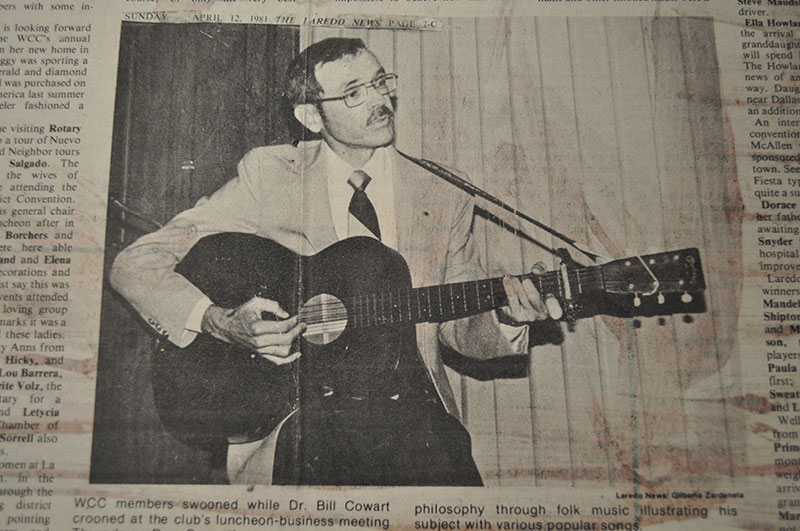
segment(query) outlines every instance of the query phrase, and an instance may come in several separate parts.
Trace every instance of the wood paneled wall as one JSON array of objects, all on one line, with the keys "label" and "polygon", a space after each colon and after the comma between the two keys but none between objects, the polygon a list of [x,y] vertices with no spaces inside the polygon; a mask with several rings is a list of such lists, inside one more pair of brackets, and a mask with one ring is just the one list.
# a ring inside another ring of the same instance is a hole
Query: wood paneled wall
[{"label": "wood paneled wall", "polygon": [[[430,33],[301,29],[301,45],[335,35],[361,36],[386,68],[399,74],[398,148],[466,171],[475,183],[608,258],[688,247],[699,247],[706,275],[705,314],[638,318],[594,317],[554,335],[545,327],[532,329],[535,345],[523,373],[502,378],[474,378],[455,371],[448,373],[459,394],[462,418],[473,436],[474,454],[487,483],[503,485],[635,484],[645,488],[667,488],[671,482],[730,485],[744,468],[744,423],[737,386],[738,356],[736,329],[741,290],[741,202],[720,99],[712,23],[701,18],[447,19],[444,31]],[[539,260],[554,268],[557,262],[535,242],[515,236],[516,224],[507,215],[495,212],[501,221],[478,217],[475,226],[487,268],[493,273],[528,271]],[[533,239],[550,247],[561,244],[533,227],[520,226]]]},{"label": "wood paneled wall", "polygon": [[[122,24],[109,197],[162,224],[235,176],[237,163],[252,147],[287,142],[293,138],[285,110],[276,105],[282,91],[282,74],[298,49],[298,28],[231,24]],[[213,456],[182,444],[165,431],[157,418],[150,381],[150,358],[156,347],[155,335],[130,306],[106,282],[103,293],[91,474],[93,483],[203,483],[224,481],[224,456]],[[110,204],[106,240],[106,273],[117,253],[143,234],[157,228]]]}]

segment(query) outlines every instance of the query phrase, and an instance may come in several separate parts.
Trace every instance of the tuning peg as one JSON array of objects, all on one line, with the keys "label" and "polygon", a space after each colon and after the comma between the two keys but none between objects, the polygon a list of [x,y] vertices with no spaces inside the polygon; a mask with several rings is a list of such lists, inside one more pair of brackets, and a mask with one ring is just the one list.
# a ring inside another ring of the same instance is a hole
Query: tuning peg
[{"label": "tuning peg", "polygon": [[688,292],[684,292],[681,296],[681,301],[684,303],[690,303],[693,299],[693,298]]},{"label": "tuning peg", "polygon": [[640,307],[642,303],[641,299],[638,294],[635,294],[633,301],[634,306],[636,307]]},{"label": "tuning peg", "polygon": [[660,305],[665,303],[665,298],[663,294],[664,293],[659,292],[657,297],[657,301]]}]

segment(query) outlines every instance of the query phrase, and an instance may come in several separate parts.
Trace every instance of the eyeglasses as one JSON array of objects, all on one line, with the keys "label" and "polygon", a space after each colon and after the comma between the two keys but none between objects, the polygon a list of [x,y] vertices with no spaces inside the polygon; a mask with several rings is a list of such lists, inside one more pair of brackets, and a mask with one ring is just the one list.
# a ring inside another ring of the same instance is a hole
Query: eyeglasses
[{"label": "eyeglasses", "polygon": [[393,73],[388,73],[380,76],[369,82],[363,83],[350,88],[341,96],[326,98],[321,98],[308,101],[311,103],[318,103],[330,101],[342,100],[349,109],[360,105],[366,101],[369,88],[373,88],[381,95],[386,95],[395,91],[397,87],[397,75]]}]

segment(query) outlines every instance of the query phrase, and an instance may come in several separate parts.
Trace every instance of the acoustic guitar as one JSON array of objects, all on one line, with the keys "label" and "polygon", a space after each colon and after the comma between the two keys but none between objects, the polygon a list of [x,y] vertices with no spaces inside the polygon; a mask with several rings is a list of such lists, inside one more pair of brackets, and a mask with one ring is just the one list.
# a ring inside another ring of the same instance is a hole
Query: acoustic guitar
[{"label": "acoustic guitar", "polygon": [[[375,239],[363,237],[345,239],[312,256],[301,256],[270,240],[249,234],[221,233],[202,238],[175,268],[220,307],[235,308],[257,295],[277,301],[288,312],[308,325],[297,346],[303,354],[298,361],[279,366],[245,349],[201,334],[183,350],[163,340],[152,358],[153,387],[161,422],[180,440],[203,448],[231,441],[243,442],[263,438],[297,407],[304,388],[317,385],[317,375],[332,373],[355,386],[389,368],[365,362],[362,354],[397,349],[416,349],[415,323],[442,322],[485,312],[508,304],[501,277],[424,287],[413,287],[405,259]],[[527,274],[548,304],[552,317],[571,321],[600,313],[620,316],[659,315],[704,311],[704,278],[698,249],[692,248],[616,260],[602,265],[582,267],[573,264],[545,274]],[[359,364],[347,363],[358,354]]]}]

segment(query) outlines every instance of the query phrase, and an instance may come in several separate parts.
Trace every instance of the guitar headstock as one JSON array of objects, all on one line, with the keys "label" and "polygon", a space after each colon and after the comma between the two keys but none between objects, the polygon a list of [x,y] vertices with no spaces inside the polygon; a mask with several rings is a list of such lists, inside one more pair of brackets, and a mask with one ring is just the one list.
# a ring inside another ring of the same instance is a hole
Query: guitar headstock
[{"label": "guitar headstock", "polygon": [[698,249],[688,248],[680,250],[644,255],[616,260],[600,266],[602,268],[604,289],[607,293],[618,294],[693,293],[705,291],[704,277]]}]

